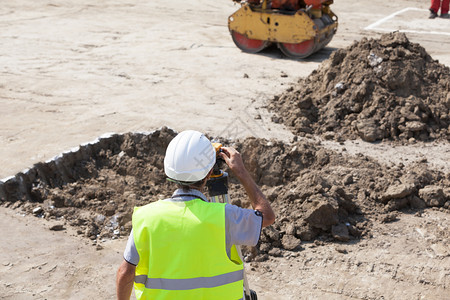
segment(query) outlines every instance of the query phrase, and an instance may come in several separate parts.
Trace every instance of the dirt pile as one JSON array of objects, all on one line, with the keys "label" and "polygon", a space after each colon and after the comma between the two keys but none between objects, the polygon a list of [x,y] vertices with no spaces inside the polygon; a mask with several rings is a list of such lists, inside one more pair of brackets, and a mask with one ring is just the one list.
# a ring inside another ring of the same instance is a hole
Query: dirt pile
[{"label": "dirt pile", "polygon": [[[344,242],[365,236],[369,236],[373,222],[382,223],[395,221],[399,210],[405,209],[415,211],[430,207],[450,208],[450,175],[428,170],[425,163],[420,163],[406,167],[402,165],[396,166],[387,166],[361,155],[354,157],[343,155],[324,148],[317,144],[301,141],[291,144],[260,139],[248,139],[236,145],[246,159],[247,167],[260,184],[275,210],[278,218],[273,226],[263,229],[263,234],[255,260],[267,258],[267,254],[275,256],[282,256],[285,250],[297,250],[301,248],[301,241],[314,241],[319,244],[325,241],[337,241]],[[243,191],[236,191],[240,199],[245,199]]]},{"label": "dirt pile", "polygon": [[364,38],[345,49],[340,49],[332,53],[329,59],[323,62],[319,68],[306,78],[300,79],[298,83],[280,95],[273,98],[268,107],[277,113],[283,123],[292,129],[295,134],[302,136],[308,134],[319,134],[328,139],[354,139],[359,137],[368,142],[385,139],[405,142],[417,140],[424,141],[440,139],[450,139],[450,69],[431,58],[423,47],[408,40],[405,34],[396,32],[382,35],[380,39],[370,39]]},{"label": "dirt pile", "polygon": [[[249,138],[241,141],[225,141],[236,147],[242,154],[248,169],[270,200],[277,214],[277,220],[274,225],[264,229],[261,241],[257,248],[247,250],[247,260],[266,260],[269,255],[281,256],[292,251],[301,250],[301,241],[347,241],[369,234],[372,222],[389,222],[395,220],[397,210],[405,208],[422,209],[428,207],[440,207],[444,210],[450,207],[450,175],[427,170],[425,163],[406,168],[402,166],[391,167],[382,165],[364,156],[349,157],[323,148],[317,143],[298,141],[292,144],[262,139]],[[1,204],[46,218],[59,219],[67,225],[76,226],[79,233],[98,243],[105,239],[128,235],[131,228],[132,208],[170,196],[175,187],[166,181],[163,169],[163,159],[166,147],[176,133],[170,129],[164,128],[149,134],[132,134],[118,135],[102,138],[96,143],[82,146],[77,151],[66,153],[50,162],[38,164],[27,172],[18,174],[0,185]],[[231,174],[230,179],[230,197],[234,204],[244,207],[250,206],[244,191]]]},{"label": "dirt pile", "polygon": [[109,238],[125,234],[130,230],[131,226],[130,222],[133,206],[140,206],[170,195],[171,187],[166,181],[163,169],[163,158],[168,144],[176,133],[166,128],[149,134],[136,134],[114,135],[102,138],[93,143],[82,146],[76,151],[66,153],[49,162],[36,164],[33,168],[24,173],[20,173],[4,183],[0,183],[0,196],[4,204],[13,206],[13,208],[23,206],[27,212],[31,212],[40,217],[61,219],[66,221],[71,225],[80,227],[78,232],[93,240],[100,238]]}]

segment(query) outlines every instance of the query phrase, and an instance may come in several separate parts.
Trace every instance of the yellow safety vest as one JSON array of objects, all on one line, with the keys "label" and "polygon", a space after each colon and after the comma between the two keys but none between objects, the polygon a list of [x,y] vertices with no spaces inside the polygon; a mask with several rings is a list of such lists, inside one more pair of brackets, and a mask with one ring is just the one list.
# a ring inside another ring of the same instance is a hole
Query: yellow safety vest
[{"label": "yellow safety vest", "polygon": [[182,300],[193,299],[243,299],[243,264],[238,255],[235,246],[231,250],[231,261],[226,252],[225,217],[225,203],[209,203],[199,199],[188,201],[158,201],[142,207],[135,207],[132,222],[135,245],[140,258],[136,268],[134,288],[137,299],[178,299]]}]

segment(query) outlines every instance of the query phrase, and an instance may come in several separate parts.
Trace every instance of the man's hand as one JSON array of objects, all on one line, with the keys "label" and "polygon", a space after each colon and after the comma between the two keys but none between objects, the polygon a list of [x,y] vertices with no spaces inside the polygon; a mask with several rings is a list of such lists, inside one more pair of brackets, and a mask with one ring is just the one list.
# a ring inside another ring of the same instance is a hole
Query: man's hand
[{"label": "man's hand", "polygon": [[235,149],[231,147],[222,147],[221,150],[223,151],[218,154],[224,159],[224,160],[234,174],[240,179],[245,176],[246,176],[248,172],[245,167],[241,156],[239,152]]},{"label": "man's hand", "polygon": [[269,203],[262,192],[253,180],[251,176],[245,167],[241,156],[239,152],[235,149],[231,147],[222,147],[223,152],[220,153],[220,155],[225,161],[231,170],[243,185],[250,200],[252,207],[256,210],[260,211],[263,215],[263,219],[262,226],[265,227],[270,225],[274,223],[275,219],[275,215]]}]

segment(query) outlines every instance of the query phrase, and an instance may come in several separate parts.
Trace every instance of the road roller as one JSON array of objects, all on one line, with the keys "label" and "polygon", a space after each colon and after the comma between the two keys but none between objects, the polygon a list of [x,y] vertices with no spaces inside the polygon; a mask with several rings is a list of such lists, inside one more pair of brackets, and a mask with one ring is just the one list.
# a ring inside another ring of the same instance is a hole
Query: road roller
[{"label": "road roller", "polygon": [[234,42],[238,48],[247,53],[255,53],[259,52],[270,45],[275,43],[281,51],[288,57],[298,59],[303,59],[322,49],[330,42],[337,30],[338,22],[337,16],[331,11],[330,6],[334,0],[261,0],[247,0],[240,3],[241,7],[228,18],[228,27]]}]

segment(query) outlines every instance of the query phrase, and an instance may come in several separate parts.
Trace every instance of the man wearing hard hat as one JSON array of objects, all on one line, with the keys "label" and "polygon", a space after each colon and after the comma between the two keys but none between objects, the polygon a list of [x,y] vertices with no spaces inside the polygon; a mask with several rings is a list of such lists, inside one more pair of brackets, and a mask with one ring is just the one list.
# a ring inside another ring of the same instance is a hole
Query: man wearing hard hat
[{"label": "man wearing hard hat", "polygon": [[171,198],[157,201],[135,209],[132,220],[132,230],[124,254],[124,259],[117,273],[117,299],[129,299],[134,283],[136,299],[243,299],[243,264],[236,252],[234,245],[242,245],[255,246],[259,239],[261,228],[273,224],[275,217],[270,205],[246,169],[239,152],[230,147],[223,147],[219,154],[244,187],[254,210],[241,208],[230,204],[208,202],[207,198],[202,193],[216,161],[216,152],[210,141],[200,132],[190,130],[179,133],[169,144],[164,161],[164,168],[169,180],[176,182],[180,188],[175,191]]}]

